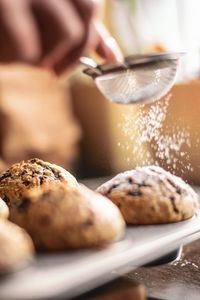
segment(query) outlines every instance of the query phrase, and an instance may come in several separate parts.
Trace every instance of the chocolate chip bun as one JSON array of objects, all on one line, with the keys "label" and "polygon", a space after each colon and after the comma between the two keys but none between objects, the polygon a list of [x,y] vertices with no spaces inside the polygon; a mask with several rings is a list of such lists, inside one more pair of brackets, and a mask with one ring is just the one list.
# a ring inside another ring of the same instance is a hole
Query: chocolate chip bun
[{"label": "chocolate chip bun", "polygon": [[8,205],[10,208],[13,204],[17,203],[19,204],[21,198],[27,191],[33,188],[38,186],[47,185],[53,182],[60,183],[65,183],[71,186],[76,186],[77,182],[75,178],[68,172],[64,169],[54,164],[49,163],[43,161],[39,159],[30,159],[30,160],[17,163],[13,165],[6,171],[0,174],[0,196]]},{"label": "chocolate chip bun", "polygon": [[144,167],[141,167],[119,174],[112,179],[100,186],[96,191],[107,197],[118,206],[127,224],[158,224],[182,221],[192,217],[198,209],[198,196],[191,187],[180,178],[175,176],[161,168],[156,166],[148,166]]},{"label": "chocolate chip bun", "polygon": [[33,256],[34,250],[33,244],[28,234],[22,229],[16,225],[6,220],[0,219],[0,274],[10,272],[23,265]]},{"label": "chocolate chip bun", "polygon": [[63,250],[74,248],[84,248],[88,247],[101,246],[121,237],[124,231],[125,224],[122,216],[118,208],[109,200],[101,195],[94,192],[83,186],[73,187],[65,185],[53,185],[43,186],[31,190],[22,197],[20,203],[10,208],[10,219],[28,232],[32,238],[35,245],[38,250],[50,250],[54,251]]},{"label": "chocolate chip bun", "polygon": [[0,198],[0,219],[7,219],[9,215],[9,211],[8,207],[4,201]]}]

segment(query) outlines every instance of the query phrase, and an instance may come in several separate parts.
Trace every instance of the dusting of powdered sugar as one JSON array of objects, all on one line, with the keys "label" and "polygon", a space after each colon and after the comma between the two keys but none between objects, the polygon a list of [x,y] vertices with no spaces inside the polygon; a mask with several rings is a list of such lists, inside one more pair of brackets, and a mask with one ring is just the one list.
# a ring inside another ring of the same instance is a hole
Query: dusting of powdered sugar
[{"label": "dusting of powdered sugar", "polygon": [[188,266],[196,269],[199,269],[199,266],[193,262],[189,261],[186,259],[182,260],[178,260],[171,263],[173,266],[177,266],[186,267]]},{"label": "dusting of powdered sugar", "polygon": [[[153,164],[162,166],[162,162],[168,170],[173,173],[178,170],[179,172],[183,174],[187,171],[193,171],[190,161],[190,155],[183,149],[187,148],[191,148],[190,131],[188,127],[183,127],[178,123],[175,125],[166,124],[163,126],[168,112],[169,102],[172,94],[168,94],[163,100],[155,102],[155,103],[147,107],[141,104],[136,112],[134,107],[132,107],[123,115],[123,122],[119,126],[126,137],[126,142],[122,146],[119,142],[118,145],[126,150],[131,150],[132,154],[139,165],[149,165]],[[130,157],[126,157],[127,161],[130,162]],[[184,158],[184,164],[183,161],[183,156]]]}]

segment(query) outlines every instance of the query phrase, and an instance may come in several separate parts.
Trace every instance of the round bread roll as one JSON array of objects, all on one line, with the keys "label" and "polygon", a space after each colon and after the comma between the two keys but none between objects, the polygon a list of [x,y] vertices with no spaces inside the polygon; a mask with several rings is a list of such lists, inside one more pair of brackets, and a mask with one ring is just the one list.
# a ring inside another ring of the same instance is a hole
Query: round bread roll
[{"label": "round bread roll", "polygon": [[158,224],[176,222],[190,218],[194,215],[198,208],[198,196],[191,187],[180,178],[175,176],[161,168],[156,166],[148,166],[144,167],[141,167],[119,174],[112,179],[100,186],[96,191],[107,197],[118,206],[127,224]]},{"label": "round bread roll", "polygon": [[36,248],[40,250],[63,250],[73,248],[83,248],[103,245],[121,237],[124,231],[125,223],[118,208],[110,201],[101,195],[94,192],[83,186],[74,188],[66,185],[53,185],[30,190],[21,200],[20,205],[12,206],[10,210],[10,219],[28,232],[32,238]]},{"label": "round bread roll", "polygon": [[77,182],[75,178],[68,172],[64,169],[54,164],[49,163],[43,161],[39,159],[30,159],[30,160],[17,163],[13,165],[6,171],[0,174],[0,197],[7,203],[9,207],[16,204],[19,204],[21,197],[29,190],[35,187],[43,185],[47,185],[53,182],[60,183],[65,183],[70,186],[76,186]]},{"label": "round bread roll", "polygon": [[16,225],[6,220],[1,219],[0,222],[0,274],[10,272],[23,265],[33,256],[34,250],[33,244],[28,234],[22,229]]},{"label": "round bread roll", "polygon": [[2,199],[0,197],[0,219],[7,219],[9,215],[9,211],[8,207]]}]

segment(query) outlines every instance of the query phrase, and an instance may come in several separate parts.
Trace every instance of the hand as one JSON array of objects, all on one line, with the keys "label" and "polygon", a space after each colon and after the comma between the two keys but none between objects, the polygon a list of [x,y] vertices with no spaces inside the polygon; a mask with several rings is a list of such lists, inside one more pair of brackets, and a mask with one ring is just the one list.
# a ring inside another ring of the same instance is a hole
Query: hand
[{"label": "hand", "polygon": [[89,0],[0,0],[0,61],[5,62],[22,61],[52,69],[59,73],[61,73],[75,64],[80,56],[86,51],[95,51],[106,60],[112,62],[121,59],[121,54],[114,40],[109,37],[107,32],[103,28],[95,19],[95,9],[96,11],[95,1]]}]

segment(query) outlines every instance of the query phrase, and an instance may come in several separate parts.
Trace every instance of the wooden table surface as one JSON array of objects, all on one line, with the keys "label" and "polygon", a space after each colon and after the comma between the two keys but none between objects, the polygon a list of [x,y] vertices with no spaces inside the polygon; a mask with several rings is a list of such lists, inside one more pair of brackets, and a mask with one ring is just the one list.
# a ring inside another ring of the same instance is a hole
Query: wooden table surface
[{"label": "wooden table surface", "polygon": [[[121,281],[126,285],[126,281],[128,286],[131,284],[135,285],[136,282],[144,285],[147,292],[148,298],[152,299],[183,300],[200,300],[200,239],[184,247],[181,257],[177,260],[171,263],[164,265],[153,267],[143,267],[133,271],[125,275],[119,279],[102,287],[101,287],[90,293],[76,299],[98,299],[99,295],[102,294],[106,296],[110,291],[114,291],[118,286]],[[97,183],[95,184],[89,184],[90,186],[95,187]],[[111,298],[109,299],[113,300],[116,298]]]},{"label": "wooden table surface", "polygon": [[156,267],[146,268],[141,268],[127,275],[127,277],[134,281],[136,281],[144,284],[147,289],[148,295],[159,299],[188,300],[195,300],[200,299],[200,239],[199,241],[194,242],[183,248],[183,252],[180,260],[174,262],[174,263]]},{"label": "wooden table surface", "polygon": [[184,247],[181,257],[178,261],[173,262],[173,263],[155,267],[146,267],[140,268],[129,273],[117,280],[104,286],[99,288],[85,296],[82,296],[76,299],[83,299],[87,300],[96,299],[101,295],[106,296],[111,291],[115,291],[115,290],[123,279],[123,284],[129,286],[132,282],[134,286],[136,282],[144,285],[147,292],[148,298],[153,299],[182,300],[200,300],[200,240],[199,240]]}]

